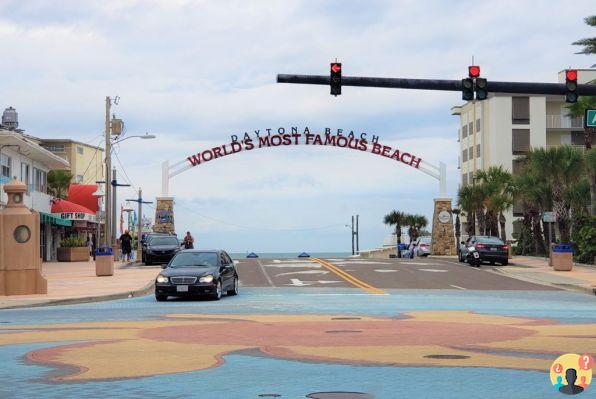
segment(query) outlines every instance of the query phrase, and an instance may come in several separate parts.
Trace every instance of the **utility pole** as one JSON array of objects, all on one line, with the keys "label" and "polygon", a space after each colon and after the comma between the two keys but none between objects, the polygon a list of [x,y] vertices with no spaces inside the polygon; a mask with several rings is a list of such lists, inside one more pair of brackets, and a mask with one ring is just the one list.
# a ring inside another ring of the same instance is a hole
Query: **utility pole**
[{"label": "utility pole", "polygon": [[352,215],[351,233],[352,252],[352,255],[355,255],[355,243],[354,222],[354,216]]},{"label": "utility pole", "polygon": [[116,246],[117,236],[117,187],[130,187],[130,184],[119,184],[117,181],[117,171],[115,167],[112,172],[112,178],[111,185],[113,194],[112,195],[112,212],[111,216],[112,220],[112,240],[111,245]]},{"label": "utility pole", "polygon": [[137,243],[137,261],[141,263],[142,257],[141,241],[142,235],[142,204],[150,204],[154,202],[148,201],[143,201],[142,194],[142,190],[140,187],[138,190],[138,199],[128,199],[125,201],[138,202],[138,220]]},{"label": "utility pole", "polygon": [[356,215],[356,228],[355,232],[356,240],[356,253],[359,254],[359,215]]},{"label": "utility pole", "polygon": [[111,214],[112,198],[112,194],[110,184],[112,180],[111,175],[111,126],[110,122],[111,100],[109,96],[106,96],[105,103],[105,150],[106,154],[105,163],[105,168],[106,174],[105,179],[106,183],[105,198],[104,238],[103,243],[108,246],[112,244]]}]

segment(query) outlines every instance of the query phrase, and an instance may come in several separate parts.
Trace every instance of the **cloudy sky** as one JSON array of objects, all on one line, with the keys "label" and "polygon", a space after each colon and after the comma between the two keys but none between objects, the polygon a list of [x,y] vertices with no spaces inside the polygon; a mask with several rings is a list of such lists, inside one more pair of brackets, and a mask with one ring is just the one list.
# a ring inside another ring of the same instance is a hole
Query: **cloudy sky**
[{"label": "cloudy sky", "polygon": [[[126,122],[128,135],[151,133],[159,137],[152,141],[129,140],[116,149],[118,158],[135,187],[142,187],[147,200],[160,194],[161,161],[177,161],[202,149],[228,142],[231,134],[273,127],[308,126],[316,131],[327,127],[363,131],[380,136],[382,141],[418,154],[430,162],[444,161],[448,166],[448,192],[453,196],[457,189],[457,121],[449,109],[462,101],[460,94],[347,87],[337,99],[329,95],[329,87],[275,84],[276,73],[326,74],[333,59],[343,61],[343,75],[459,79],[465,76],[473,54],[487,79],[555,82],[557,72],[569,66],[588,67],[596,61],[575,51],[572,41],[595,34],[581,19],[595,11],[593,1],[498,1],[442,1],[214,1],[163,0],[159,1],[77,1],[0,0],[0,107],[14,106],[19,112],[20,126],[32,135],[50,138],[70,138],[98,145],[103,126],[105,96],[121,96],[115,113]],[[295,147],[267,149],[235,155],[191,169],[171,180],[171,194],[175,196],[177,231],[191,230],[202,247],[222,247],[232,251],[350,251],[350,232],[346,227],[352,214],[360,214],[361,248],[377,247],[391,230],[381,222],[384,214],[395,209],[432,216],[432,199],[438,195],[438,183],[431,177],[391,161],[365,153],[332,148]],[[124,199],[134,194],[123,189]]]}]

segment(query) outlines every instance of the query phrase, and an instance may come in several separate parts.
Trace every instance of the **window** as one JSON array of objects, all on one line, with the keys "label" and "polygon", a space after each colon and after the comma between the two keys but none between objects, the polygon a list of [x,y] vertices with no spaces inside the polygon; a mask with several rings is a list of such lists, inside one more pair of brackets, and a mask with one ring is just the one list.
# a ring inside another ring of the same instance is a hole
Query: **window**
[{"label": "window", "polygon": [[76,175],[75,182],[79,184],[82,184],[83,182],[83,176],[81,175]]},{"label": "window", "polygon": [[470,148],[469,146],[468,153],[468,158],[471,160],[473,160],[474,156],[474,148],[472,145]]},{"label": "window", "polygon": [[466,138],[468,134],[467,125],[463,125],[461,130],[462,132],[462,138]]},{"label": "window", "polygon": [[467,175],[468,174],[464,173],[462,175],[462,186],[467,186]]},{"label": "window", "polygon": [[571,132],[571,144],[574,145],[582,145],[582,147],[585,143],[585,136],[584,132]]},{"label": "window", "polygon": [[480,157],[481,155],[481,148],[480,144],[477,144],[476,149],[476,157]]},{"label": "window", "polygon": [[512,124],[530,124],[529,105],[529,97],[512,97]]},{"label": "window", "polygon": [[468,153],[467,149],[464,149],[462,152],[462,162],[466,162],[468,159]]},{"label": "window", "polygon": [[477,119],[476,122],[476,132],[480,131],[481,129],[481,123],[480,119]]},{"label": "window", "polygon": [[512,129],[512,150],[513,154],[517,154],[529,152],[530,148],[530,129]]},{"label": "window", "polygon": [[45,171],[35,168],[33,168],[33,188],[34,190],[39,192],[46,193],[47,191],[47,174]]},{"label": "window", "polygon": [[1,167],[0,175],[8,178],[12,178],[11,169],[12,164],[12,160],[9,156],[2,154],[0,159],[0,163]]},{"label": "window", "polygon": [[48,151],[55,152],[65,152],[65,145],[63,144],[44,144],[44,146]]},{"label": "window", "polygon": [[77,146],[77,152],[79,155],[83,155],[84,151],[84,148],[81,146]]},{"label": "window", "polygon": [[26,163],[21,163],[21,182],[22,182],[27,185],[27,192],[31,191],[30,190],[30,183],[31,185],[30,178],[30,165]]},{"label": "window", "polygon": [[512,163],[512,173],[514,176],[519,175],[520,175],[523,170],[524,166],[524,160],[519,159],[515,159]]},{"label": "window", "polygon": [[474,133],[473,128],[473,122],[469,122],[468,125],[468,133],[470,136]]},{"label": "window", "polygon": [[473,184],[474,183],[474,179],[473,172],[469,172],[468,175],[468,180],[469,184]]}]

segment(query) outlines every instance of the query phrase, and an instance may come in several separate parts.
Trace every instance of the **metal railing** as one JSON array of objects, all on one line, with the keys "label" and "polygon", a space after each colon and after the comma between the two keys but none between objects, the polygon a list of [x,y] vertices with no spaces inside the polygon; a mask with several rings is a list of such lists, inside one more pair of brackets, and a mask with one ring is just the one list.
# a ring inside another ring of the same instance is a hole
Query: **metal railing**
[{"label": "metal railing", "polygon": [[[582,151],[585,151],[585,146],[583,145],[576,145],[566,144],[574,148],[578,149]],[[557,148],[562,146],[564,144],[559,144],[561,145],[546,145],[546,147],[547,149],[552,148]]]},{"label": "metal railing", "polygon": [[584,117],[578,117],[572,118],[559,115],[546,115],[546,127],[553,129],[583,129],[584,121]]}]

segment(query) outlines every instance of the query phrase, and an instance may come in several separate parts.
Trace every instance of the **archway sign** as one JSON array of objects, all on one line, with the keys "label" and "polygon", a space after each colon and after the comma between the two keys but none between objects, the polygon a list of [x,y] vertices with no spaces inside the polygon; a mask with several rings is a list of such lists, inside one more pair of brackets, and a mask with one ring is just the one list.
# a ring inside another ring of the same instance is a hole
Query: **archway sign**
[{"label": "archway sign", "polygon": [[[377,135],[368,140],[367,133],[356,133],[341,129],[333,130],[327,127],[321,134],[307,128],[292,127],[288,129],[281,127],[276,129],[255,130],[253,134],[245,133],[240,137],[232,135],[229,142],[215,147],[201,149],[181,160],[171,163],[165,160],[162,164],[162,196],[157,198],[155,225],[154,230],[161,232],[174,232],[174,226],[173,197],[169,197],[169,185],[170,179],[190,169],[231,155],[263,148],[298,146],[314,146],[333,147],[368,153],[386,158],[401,165],[413,168],[439,181],[439,198],[435,198],[435,208],[433,220],[433,248],[435,254],[455,254],[455,249],[452,218],[446,219],[445,213],[451,216],[451,199],[446,198],[446,165],[442,162],[436,165],[424,160],[419,156],[400,148],[396,148],[380,143]],[[441,227],[442,234],[435,234],[436,227]]]}]

